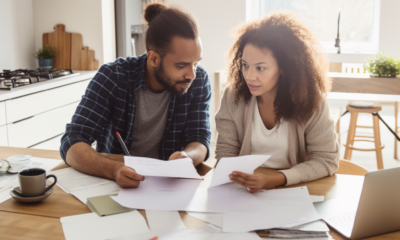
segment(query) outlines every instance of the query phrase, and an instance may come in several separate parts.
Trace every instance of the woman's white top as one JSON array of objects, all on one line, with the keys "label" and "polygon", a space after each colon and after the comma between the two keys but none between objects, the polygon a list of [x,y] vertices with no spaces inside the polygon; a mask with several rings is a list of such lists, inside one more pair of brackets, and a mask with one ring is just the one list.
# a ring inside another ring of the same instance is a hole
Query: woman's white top
[{"label": "woman's white top", "polygon": [[257,100],[254,112],[252,125],[251,146],[251,155],[272,155],[269,159],[261,165],[263,167],[277,169],[288,169],[292,167],[289,162],[288,141],[288,122],[282,119],[279,128],[275,124],[275,127],[270,130],[266,128],[262,120],[261,116],[259,112]]}]

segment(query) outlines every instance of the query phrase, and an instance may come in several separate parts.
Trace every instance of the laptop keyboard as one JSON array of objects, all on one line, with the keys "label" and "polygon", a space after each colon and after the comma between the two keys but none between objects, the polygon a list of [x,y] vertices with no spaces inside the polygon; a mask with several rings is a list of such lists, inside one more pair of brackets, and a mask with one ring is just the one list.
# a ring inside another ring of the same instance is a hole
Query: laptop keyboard
[{"label": "laptop keyboard", "polygon": [[339,231],[344,233],[346,235],[350,236],[353,228],[356,214],[356,211],[352,212],[348,212],[343,214],[339,216],[336,216],[329,218],[326,219],[331,225]]}]

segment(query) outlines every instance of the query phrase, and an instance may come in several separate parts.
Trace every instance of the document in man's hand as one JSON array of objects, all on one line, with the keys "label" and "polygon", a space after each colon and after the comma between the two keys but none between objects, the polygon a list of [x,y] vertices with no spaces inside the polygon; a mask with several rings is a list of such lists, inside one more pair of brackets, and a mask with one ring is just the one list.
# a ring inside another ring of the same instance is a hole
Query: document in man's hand
[{"label": "document in man's hand", "polygon": [[270,155],[246,155],[244,156],[233,157],[225,158],[221,158],[219,161],[214,173],[210,186],[210,188],[227,183],[232,182],[228,176],[234,171],[245,172],[243,173],[252,174],[256,168],[263,164],[263,163],[271,157]]},{"label": "document in man's hand", "polygon": [[129,167],[134,169],[139,174],[145,176],[165,177],[188,178],[201,179],[201,176],[197,172],[193,164],[192,159],[188,158],[165,161],[151,158],[139,157],[125,156],[125,165]]}]

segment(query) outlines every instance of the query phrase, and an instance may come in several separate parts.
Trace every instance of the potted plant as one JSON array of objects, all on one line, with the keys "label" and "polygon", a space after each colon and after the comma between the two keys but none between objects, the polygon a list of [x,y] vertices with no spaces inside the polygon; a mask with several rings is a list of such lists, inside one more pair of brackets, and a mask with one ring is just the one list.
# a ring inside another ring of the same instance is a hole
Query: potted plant
[{"label": "potted plant", "polygon": [[50,70],[53,68],[53,64],[56,53],[55,49],[48,45],[44,47],[39,49],[36,53],[35,57],[38,59],[39,67],[40,70]]},{"label": "potted plant", "polygon": [[388,54],[381,52],[378,53],[378,54],[373,57],[367,59],[366,62],[364,69],[364,72],[368,72],[371,73],[371,76],[376,77],[396,77],[396,75],[399,75],[400,65],[400,61],[398,58],[394,58]]}]

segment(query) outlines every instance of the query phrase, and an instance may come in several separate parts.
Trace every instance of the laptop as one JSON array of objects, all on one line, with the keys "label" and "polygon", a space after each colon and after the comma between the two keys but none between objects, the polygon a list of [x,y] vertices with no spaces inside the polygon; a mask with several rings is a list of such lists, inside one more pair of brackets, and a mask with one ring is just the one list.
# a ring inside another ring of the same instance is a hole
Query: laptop
[{"label": "laptop", "polygon": [[315,208],[321,215],[324,221],[333,228],[346,237],[352,239],[358,239],[400,230],[400,167],[391,169],[381,170],[367,173],[365,177],[361,194],[360,199],[335,199],[314,203]]}]

